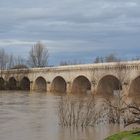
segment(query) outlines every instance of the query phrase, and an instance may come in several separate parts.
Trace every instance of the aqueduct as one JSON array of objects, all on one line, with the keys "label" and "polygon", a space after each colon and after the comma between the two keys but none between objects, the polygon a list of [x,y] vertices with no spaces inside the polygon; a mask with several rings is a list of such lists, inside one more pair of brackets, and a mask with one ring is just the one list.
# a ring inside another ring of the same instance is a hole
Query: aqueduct
[{"label": "aqueduct", "polygon": [[6,70],[0,71],[1,72],[0,81],[0,90],[7,90],[5,89],[14,90],[28,90],[35,91],[33,90],[50,92],[71,93],[75,94],[80,93],[90,93],[102,95],[113,95],[114,91],[119,90],[123,91],[122,93],[127,95],[130,96],[136,95],[140,95],[140,61],[131,61],[127,62],[123,62],[103,63],[95,64],[73,65],[68,66],[48,67],[43,68],[21,69],[16,69]]}]

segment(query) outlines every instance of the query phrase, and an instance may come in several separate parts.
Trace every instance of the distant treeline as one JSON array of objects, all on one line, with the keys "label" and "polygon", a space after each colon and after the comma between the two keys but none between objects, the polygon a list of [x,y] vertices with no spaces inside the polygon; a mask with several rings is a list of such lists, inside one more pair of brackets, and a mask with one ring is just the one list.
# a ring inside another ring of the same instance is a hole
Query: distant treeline
[{"label": "distant treeline", "polygon": [[[48,65],[48,60],[49,54],[48,50],[46,46],[40,42],[37,42],[37,43],[33,45],[31,49],[28,53],[28,57],[26,59],[21,57],[22,56],[15,56],[12,54],[8,54],[2,47],[0,50],[0,68],[1,70],[8,69],[15,69],[26,68],[43,67],[47,67]],[[93,61],[93,63],[97,63],[114,62],[120,62],[121,60],[116,54],[112,53],[104,57],[97,56]],[[71,60],[65,61],[67,60],[62,60],[59,65],[62,66],[68,65],[72,65],[83,64],[83,62],[76,60]],[[136,57],[132,59],[130,60],[140,60],[140,57]]]},{"label": "distant treeline", "polygon": [[[114,53],[111,53],[105,56],[106,57],[98,56],[93,60],[93,63],[100,63],[111,62],[115,62],[126,61],[128,60],[123,60],[120,58]],[[71,65],[84,64],[80,61],[75,60],[73,61],[69,61],[71,60],[67,61],[63,60],[65,61],[61,61],[60,64],[62,66],[67,65]],[[133,60],[140,60],[140,57],[136,57],[129,60],[135,61]]]}]

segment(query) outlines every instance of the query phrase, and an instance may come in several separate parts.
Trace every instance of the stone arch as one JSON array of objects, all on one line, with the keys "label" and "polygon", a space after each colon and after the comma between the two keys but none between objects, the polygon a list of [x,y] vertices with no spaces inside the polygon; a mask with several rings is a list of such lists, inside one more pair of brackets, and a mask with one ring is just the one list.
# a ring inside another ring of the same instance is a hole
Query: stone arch
[{"label": "stone arch", "polygon": [[41,77],[38,77],[35,81],[35,85],[34,89],[37,91],[47,91],[47,83],[45,79],[46,78],[44,78],[40,76]]},{"label": "stone arch", "polygon": [[4,90],[5,88],[5,81],[1,76],[0,78],[0,90]]},{"label": "stone arch", "polygon": [[16,90],[17,88],[17,82],[15,78],[14,77],[10,77],[12,78],[9,78],[8,85],[8,89],[11,90]]},{"label": "stone arch", "polygon": [[108,96],[113,96],[115,91],[119,91],[122,90],[122,86],[121,83],[118,78],[112,75],[107,75],[103,77],[102,77],[99,82],[97,86],[97,94]]},{"label": "stone arch", "polygon": [[85,94],[89,92],[90,91],[91,93],[91,83],[88,78],[82,75],[81,75],[77,77],[73,80],[72,87],[72,93],[77,93],[75,94],[84,93]]},{"label": "stone arch", "polygon": [[23,77],[20,82],[20,89],[23,90],[30,90],[30,81],[28,77]]},{"label": "stone arch", "polygon": [[136,95],[134,96],[139,95],[140,95],[140,76],[137,77],[133,80],[132,81],[130,85],[129,92],[129,96],[131,96]]},{"label": "stone arch", "polygon": [[64,78],[60,76],[58,76],[54,78],[51,85],[51,91],[53,92],[62,93],[66,93],[66,90],[67,86],[66,82]]}]

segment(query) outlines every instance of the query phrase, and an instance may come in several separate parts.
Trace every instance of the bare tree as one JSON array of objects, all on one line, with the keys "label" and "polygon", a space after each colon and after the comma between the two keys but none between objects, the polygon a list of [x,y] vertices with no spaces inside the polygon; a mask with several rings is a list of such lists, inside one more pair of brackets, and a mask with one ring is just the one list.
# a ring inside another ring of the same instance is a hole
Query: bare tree
[{"label": "bare tree", "polygon": [[18,57],[15,57],[15,65],[13,66],[22,65],[26,65],[26,60],[20,56],[16,56]]},{"label": "bare tree", "polygon": [[104,58],[103,57],[99,57],[99,56],[95,58],[94,63],[103,63],[104,62]]},{"label": "bare tree", "polygon": [[14,67],[15,63],[15,59],[12,53],[9,57],[9,61],[8,68],[9,69],[13,67]]},{"label": "bare tree", "polygon": [[48,59],[49,55],[48,50],[45,45],[40,42],[37,42],[31,49],[29,53],[29,60],[28,61],[30,66],[33,67],[44,67],[48,65]]},{"label": "bare tree", "polygon": [[99,57],[99,56],[95,58],[94,63],[98,63],[111,62],[120,62],[120,59],[113,53],[110,54],[104,57]]},{"label": "bare tree", "polygon": [[9,57],[8,65],[8,69],[18,69],[27,68],[28,67],[27,64],[26,60],[20,56],[16,56],[16,57],[11,54]]},{"label": "bare tree", "polygon": [[[118,82],[115,82],[114,85],[116,89],[113,92],[114,96],[114,100],[112,102],[112,99],[107,98],[106,102],[107,102],[109,109],[109,113],[108,118],[109,116],[109,121],[113,123],[117,123],[119,124],[127,118],[125,115],[126,109],[128,105],[127,104],[125,100],[126,96],[125,95],[125,90],[122,89],[125,88],[126,88],[127,84],[128,81],[125,81],[129,78],[127,76],[129,75],[125,64],[123,64],[120,62],[119,61],[116,65],[116,70],[115,72],[117,76]],[[123,86],[125,87],[122,87]]]},{"label": "bare tree", "polygon": [[[131,117],[128,118],[130,119],[126,122],[125,127],[132,124],[139,124],[140,126],[140,108],[138,104],[133,103],[132,105],[128,105],[127,108],[127,110],[129,110]],[[139,132],[140,134],[140,131]]]},{"label": "bare tree", "polygon": [[116,55],[113,53],[109,54],[109,55],[105,57],[105,62],[119,62],[121,60],[119,59],[118,59]]},{"label": "bare tree", "polygon": [[103,104],[101,109],[97,109],[97,108],[94,97],[92,96],[90,96],[86,98],[75,98],[63,96],[58,103],[58,111],[59,123],[60,125],[69,127],[72,126],[79,127],[79,126],[83,127],[94,126],[99,123],[99,121],[104,119],[104,115],[106,115],[102,112],[104,111],[104,107]]},{"label": "bare tree", "polygon": [[71,61],[70,60],[66,61],[61,61],[59,65],[62,66],[70,65],[74,65],[83,64],[81,61],[75,60]]},{"label": "bare tree", "polygon": [[7,65],[9,61],[9,56],[6,54],[4,49],[0,49],[0,69],[3,70],[7,68]]}]

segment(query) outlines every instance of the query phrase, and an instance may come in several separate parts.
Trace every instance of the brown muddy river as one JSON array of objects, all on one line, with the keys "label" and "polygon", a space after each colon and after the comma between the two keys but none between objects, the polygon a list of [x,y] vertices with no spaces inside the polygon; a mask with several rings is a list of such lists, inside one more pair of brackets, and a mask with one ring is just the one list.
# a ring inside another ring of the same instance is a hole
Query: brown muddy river
[{"label": "brown muddy river", "polygon": [[98,126],[94,127],[90,127],[83,129],[79,127],[78,129],[74,128],[65,128],[61,127],[58,123],[57,109],[58,105],[58,101],[60,100],[60,96],[42,93],[33,93],[17,91],[0,91],[0,140],[102,140],[107,136],[116,132],[119,130],[119,126],[103,125],[105,124]]}]

